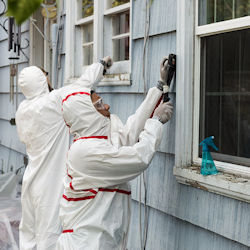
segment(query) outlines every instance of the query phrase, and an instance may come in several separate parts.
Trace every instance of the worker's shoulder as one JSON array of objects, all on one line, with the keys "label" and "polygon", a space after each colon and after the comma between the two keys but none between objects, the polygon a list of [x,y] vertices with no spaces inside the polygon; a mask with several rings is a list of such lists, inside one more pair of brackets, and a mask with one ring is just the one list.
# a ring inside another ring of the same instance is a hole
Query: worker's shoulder
[{"label": "worker's shoulder", "polygon": [[50,113],[59,114],[61,117],[61,105],[60,101],[54,96],[56,95],[46,94],[30,100],[27,99],[21,102],[16,113],[16,116],[21,116],[29,114],[31,114],[35,116],[38,115],[40,116],[44,114],[46,117]]}]

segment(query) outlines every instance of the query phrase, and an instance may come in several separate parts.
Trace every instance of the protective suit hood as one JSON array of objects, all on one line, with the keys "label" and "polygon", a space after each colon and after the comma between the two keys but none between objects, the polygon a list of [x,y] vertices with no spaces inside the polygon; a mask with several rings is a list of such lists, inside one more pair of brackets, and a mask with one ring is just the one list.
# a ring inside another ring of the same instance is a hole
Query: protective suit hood
[{"label": "protective suit hood", "polygon": [[[70,93],[64,98],[62,103],[63,117],[66,123],[70,129],[70,133],[77,139],[81,137],[100,136],[108,136],[110,128],[110,119],[104,116],[97,111],[92,102],[91,97],[91,90],[95,89],[96,85],[100,80],[102,76],[102,69],[99,65],[99,67],[88,67],[86,72],[75,82],[82,87],[75,92]],[[89,75],[94,76],[89,80]]]},{"label": "protective suit hood", "polygon": [[22,93],[25,95],[26,99],[32,99],[39,96],[49,93],[47,81],[46,77],[42,71],[37,67],[35,66],[25,67],[19,74],[18,84],[21,89]]}]

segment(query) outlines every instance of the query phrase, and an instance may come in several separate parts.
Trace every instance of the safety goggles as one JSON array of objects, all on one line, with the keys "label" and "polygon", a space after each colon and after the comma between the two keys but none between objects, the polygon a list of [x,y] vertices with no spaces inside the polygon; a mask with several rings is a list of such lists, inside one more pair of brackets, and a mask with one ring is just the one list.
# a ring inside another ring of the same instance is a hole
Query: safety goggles
[{"label": "safety goggles", "polygon": [[98,110],[104,110],[105,108],[103,101],[103,99],[101,98],[99,99],[93,103],[94,107]]}]

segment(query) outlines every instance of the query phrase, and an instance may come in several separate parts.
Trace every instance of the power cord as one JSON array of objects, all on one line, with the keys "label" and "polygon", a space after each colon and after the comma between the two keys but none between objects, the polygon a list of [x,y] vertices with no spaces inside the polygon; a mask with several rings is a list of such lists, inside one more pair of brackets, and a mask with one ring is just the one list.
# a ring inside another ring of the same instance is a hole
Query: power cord
[{"label": "power cord", "polygon": [[[139,216],[140,240],[141,250],[145,250],[146,248],[147,237],[148,227],[148,208],[146,204],[147,202],[147,191],[146,174],[144,171],[140,177],[140,186],[139,193],[140,191],[139,198]],[[150,20],[150,9],[152,2],[152,0],[148,1],[149,0],[145,0],[145,4],[146,18],[144,34],[143,55],[143,72],[144,92],[144,98],[146,95],[147,91],[146,70],[146,66],[147,56],[146,51],[149,38]],[[144,193],[144,219],[143,238],[142,235],[142,224],[141,203],[141,195],[142,179],[143,177]]]}]

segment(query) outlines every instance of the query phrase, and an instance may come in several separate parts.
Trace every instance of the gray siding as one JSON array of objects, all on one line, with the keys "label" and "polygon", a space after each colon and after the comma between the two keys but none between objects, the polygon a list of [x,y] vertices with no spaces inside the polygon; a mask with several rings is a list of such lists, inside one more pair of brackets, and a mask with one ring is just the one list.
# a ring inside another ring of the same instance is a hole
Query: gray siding
[{"label": "gray siding", "polygon": [[[148,232],[146,249],[149,250],[155,249],[156,250],[245,250],[250,249],[243,245],[233,241],[220,236],[212,232],[202,228],[196,226],[185,221],[161,212],[153,208],[149,207],[148,225]],[[134,201],[132,207],[132,227],[130,231],[130,240],[128,246],[128,250],[136,250],[140,249],[139,232],[139,203]],[[141,211],[143,215],[144,208],[142,205]],[[142,220],[142,229],[144,225]]]},{"label": "gray siding", "polygon": [[[150,26],[149,35],[151,36],[176,30],[176,0],[155,0],[151,6],[150,13]],[[146,1],[137,0],[133,2],[133,29],[132,38],[135,39],[144,37],[144,29],[146,17],[145,10],[146,9],[145,4]]]},{"label": "gray siding", "polygon": [[[5,30],[0,26],[0,50],[1,54],[0,65],[0,171],[6,172],[13,171],[23,166],[23,158],[25,155],[25,149],[24,145],[20,142],[17,135],[16,126],[12,126],[9,121],[10,119],[15,117],[16,108],[16,104],[15,102],[16,98],[14,95],[14,103],[10,102],[10,97],[9,93],[10,89],[10,66],[8,47],[8,36]],[[22,35],[22,47],[27,45],[25,38],[29,40],[29,22],[27,22],[22,25],[21,29]],[[28,66],[28,62],[26,57],[21,53],[20,60],[18,60],[18,71],[20,72],[24,67]],[[23,96],[18,89],[18,104],[23,100]],[[7,17],[3,15],[0,18],[1,25],[3,24]],[[24,53],[29,57],[29,49],[23,49]],[[5,24],[5,27],[8,28],[8,20]]]}]

